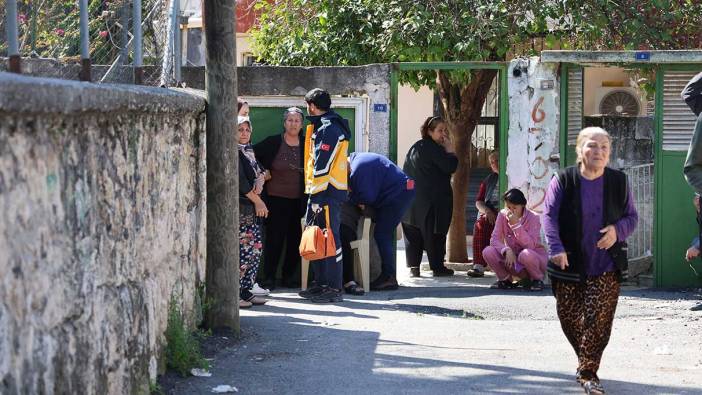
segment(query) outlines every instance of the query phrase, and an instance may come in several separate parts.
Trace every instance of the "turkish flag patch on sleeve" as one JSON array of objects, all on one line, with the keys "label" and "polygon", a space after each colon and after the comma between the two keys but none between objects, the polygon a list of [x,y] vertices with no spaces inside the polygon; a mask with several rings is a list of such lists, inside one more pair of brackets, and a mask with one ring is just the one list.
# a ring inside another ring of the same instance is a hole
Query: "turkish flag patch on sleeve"
[{"label": "turkish flag patch on sleeve", "polygon": [[329,151],[330,149],[330,145],[328,144],[321,144],[320,147],[321,150],[325,151]]}]

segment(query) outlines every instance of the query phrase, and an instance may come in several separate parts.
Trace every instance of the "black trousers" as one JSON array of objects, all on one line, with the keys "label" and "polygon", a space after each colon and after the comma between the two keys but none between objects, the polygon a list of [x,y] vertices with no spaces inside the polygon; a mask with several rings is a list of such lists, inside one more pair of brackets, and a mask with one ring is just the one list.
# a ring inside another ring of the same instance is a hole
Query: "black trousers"
[{"label": "black trousers", "polygon": [[402,227],[406,246],[405,247],[406,261],[408,267],[419,267],[422,259],[423,252],[426,251],[431,270],[435,270],[444,268],[444,259],[446,251],[446,234],[439,234],[424,232],[418,227],[403,222]]},{"label": "black trousers", "polygon": [[[269,196],[266,201],[269,214],[266,224],[264,251],[264,265],[263,272],[267,283],[275,284],[281,254],[284,253],[282,268],[282,279],[284,283],[295,283],[299,282],[297,271],[301,264],[301,259],[299,253],[299,245],[301,237],[301,200],[273,196]],[[285,251],[282,250],[285,244]]]}]

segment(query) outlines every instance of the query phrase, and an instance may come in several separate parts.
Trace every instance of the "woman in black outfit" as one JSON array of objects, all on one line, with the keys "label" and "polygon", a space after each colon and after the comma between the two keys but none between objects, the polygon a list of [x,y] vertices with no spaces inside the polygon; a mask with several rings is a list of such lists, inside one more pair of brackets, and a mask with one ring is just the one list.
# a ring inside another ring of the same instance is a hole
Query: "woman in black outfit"
[{"label": "woman in black outfit", "polygon": [[303,113],[298,107],[290,107],[284,113],[284,133],[268,137],[254,146],[257,159],[270,171],[271,179],[266,182],[264,198],[270,213],[266,224],[263,273],[265,277],[262,287],[272,289],[276,286],[276,275],[284,245],[285,250],[282,268],[282,286],[293,288],[299,287],[299,278],[297,270],[301,263],[298,249],[301,236],[301,222],[306,206],[306,199],[304,195],[303,162],[303,154],[304,140],[302,131]]},{"label": "woman in black outfit", "polygon": [[428,260],[434,276],[453,276],[453,270],[446,268],[444,262],[446,237],[452,216],[452,197],[451,176],[456,171],[458,160],[454,153],[454,147],[449,137],[446,122],[440,117],[428,117],[420,129],[422,138],[411,147],[407,154],[403,170],[406,175],[415,180],[416,196],[412,205],[405,215],[402,225],[406,246],[406,260],[411,272],[412,277],[420,277],[419,268],[424,250],[427,252]]}]

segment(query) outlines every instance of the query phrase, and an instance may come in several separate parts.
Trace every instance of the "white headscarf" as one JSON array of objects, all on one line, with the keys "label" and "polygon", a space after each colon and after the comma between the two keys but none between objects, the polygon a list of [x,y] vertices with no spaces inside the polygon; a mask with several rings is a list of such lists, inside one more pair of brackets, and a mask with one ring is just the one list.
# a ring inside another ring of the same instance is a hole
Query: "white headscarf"
[{"label": "white headscarf", "polygon": [[[238,144],[238,148],[240,155],[244,155],[244,156],[251,165],[254,171],[256,179],[255,180],[255,185],[259,191],[262,188],[265,181],[264,169],[258,162],[255,157],[255,154],[252,146],[250,142],[247,144]],[[250,128],[251,132],[253,131],[252,124],[248,116],[238,116],[238,120],[237,127],[244,123],[248,123]]]}]

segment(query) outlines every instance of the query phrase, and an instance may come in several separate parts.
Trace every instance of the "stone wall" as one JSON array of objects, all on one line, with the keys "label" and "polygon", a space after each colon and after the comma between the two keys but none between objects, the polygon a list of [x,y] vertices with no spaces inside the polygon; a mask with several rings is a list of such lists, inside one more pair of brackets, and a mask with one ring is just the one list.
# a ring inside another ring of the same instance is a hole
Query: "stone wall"
[{"label": "stone wall", "polygon": [[[66,80],[80,80],[80,76],[81,64],[77,61],[68,61],[46,58],[22,58],[21,64],[22,74],[30,76],[52,78],[56,78]],[[115,83],[133,84],[133,68],[130,66],[115,66],[106,79],[106,82]],[[91,65],[91,80],[94,82],[100,82],[111,67],[108,65]],[[160,66],[147,65],[143,67],[145,78],[149,81],[158,83],[160,79]],[[0,57],[0,71],[7,71],[8,65],[7,58]]]},{"label": "stone wall", "polygon": [[[387,64],[374,64],[365,66],[339,67],[278,67],[270,66],[238,67],[238,93],[242,96],[280,96],[301,97],[312,88],[319,87],[326,89],[333,95],[357,97],[362,96],[368,97],[369,104],[368,115],[367,146],[369,151],[389,155],[390,107],[390,76],[391,66]],[[23,73],[28,75],[73,80],[79,79],[80,64],[57,61],[53,59],[41,59],[23,58],[22,63]],[[188,88],[205,90],[205,67],[182,67],[182,80]],[[133,83],[131,68],[125,65],[122,70],[111,73],[110,82]],[[110,66],[100,65],[93,65],[91,71],[93,81],[99,81]],[[158,75],[160,66],[144,66],[144,75],[153,76]],[[0,58],[0,71],[5,71],[7,66],[6,58]],[[385,104],[385,111],[376,111],[374,104]]]},{"label": "stone wall", "polygon": [[[390,113],[390,78],[391,66],[387,64],[375,64],[363,66],[331,67],[281,67],[267,66],[237,67],[238,91],[240,96],[279,96],[302,97],[310,90],[317,87],[325,89],[332,95],[357,97],[366,96],[369,100],[367,141],[369,151],[389,156]],[[189,88],[204,89],[205,79],[205,67],[184,67],[182,71],[182,79]],[[385,111],[376,111],[375,104],[385,105]]]},{"label": "stone wall", "polygon": [[169,300],[176,295],[184,311],[194,313],[197,283],[205,279],[205,145],[204,98],[196,93],[143,87],[92,84],[0,74],[0,394],[109,394],[148,393],[149,380],[156,376],[166,328]]}]

